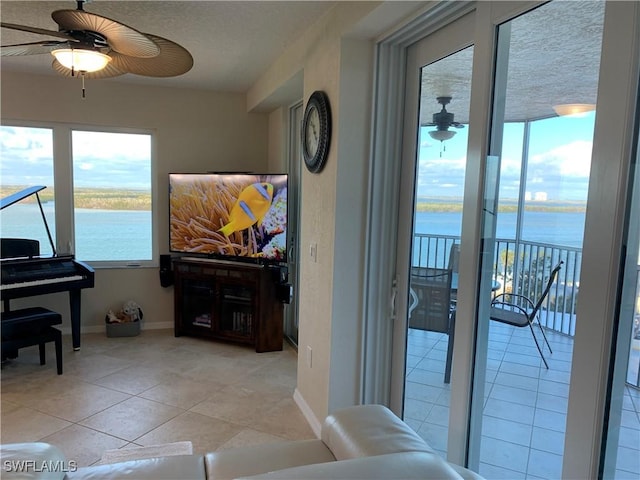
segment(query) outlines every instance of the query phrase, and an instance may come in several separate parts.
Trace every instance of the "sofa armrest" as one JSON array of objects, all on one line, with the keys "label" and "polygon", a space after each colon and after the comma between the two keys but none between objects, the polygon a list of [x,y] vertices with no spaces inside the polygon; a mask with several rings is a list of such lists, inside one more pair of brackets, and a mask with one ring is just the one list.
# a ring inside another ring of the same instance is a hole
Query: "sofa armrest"
[{"label": "sofa armrest", "polygon": [[232,479],[243,476],[247,476],[310,464],[332,462],[336,460],[321,440],[306,440],[302,441],[281,442],[229,449],[206,454],[205,461],[207,476],[208,480],[221,480]]},{"label": "sofa armrest", "polygon": [[124,479],[147,480],[206,480],[204,457],[200,455],[176,455],[121,462],[80,468],[73,472],[69,472],[64,480],[119,480]]},{"label": "sofa armrest", "polygon": [[390,410],[382,405],[360,405],[341,409],[328,416],[322,424],[321,438],[331,451],[337,460],[369,456],[412,451],[431,453],[436,453],[424,440]]},{"label": "sofa armrest", "polygon": [[475,472],[459,465],[454,464],[449,462],[449,466],[450,466],[465,480],[484,480],[484,478]]},{"label": "sofa armrest", "polygon": [[17,479],[62,480],[67,470],[75,468],[75,462],[67,462],[63,453],[55,445],[39,442],[5,444],[0,446],[0,457],[2,465],[2,479]]},{"label": "sofa armrest", "polygon": [[436,454],[421,452],[406,452],[345,460],[333,462],[297,467],[243,478],[238,480],[299,480],[303,479],[324,480],[387,480],[392,479],[415,480],[464,480],[449,464]]}]

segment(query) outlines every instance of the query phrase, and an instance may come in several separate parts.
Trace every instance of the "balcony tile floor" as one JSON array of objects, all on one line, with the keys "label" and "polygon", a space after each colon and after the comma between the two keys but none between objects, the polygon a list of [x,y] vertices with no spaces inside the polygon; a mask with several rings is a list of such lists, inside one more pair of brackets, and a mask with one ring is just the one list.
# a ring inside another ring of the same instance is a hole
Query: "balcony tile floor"
[{"label": "balcony tile floor", "polygon": [[[545,347],[544,353],[549,365],[548,370],[544,367],[529,330],[491,322],[490,329],[482,433],[480,474],[489,479],[561,479],[561,473],[573,343],[573,338],[551,332],[546,332],[554,354]],[[407,363],[404,420],[444,456],[446,456],[448,409],[450,393],[449,385],[442,383],[448,338],[445,334],[411,329],[409,333]],[[616,479],[640,479],[640,391],[626,386],[624,400]]]}]

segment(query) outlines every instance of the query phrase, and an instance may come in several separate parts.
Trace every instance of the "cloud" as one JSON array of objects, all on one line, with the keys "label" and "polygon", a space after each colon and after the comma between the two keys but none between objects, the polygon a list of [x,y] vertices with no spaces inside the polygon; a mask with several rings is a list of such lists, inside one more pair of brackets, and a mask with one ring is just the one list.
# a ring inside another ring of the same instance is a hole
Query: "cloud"
[{"label": "cloud", "polygon": [[559,146],[546,152],[532,156],[529,161],[529,165],[545,170],[548,169],[549,174],[582,178],[589,178],[591,161],[592,145],[591,141],[580,140]]},{"label": "cloud", "polygon": [[[466,156],[464,152],[464,148],[450,148],[442,153],[442,157],[440,157],[440,146],[438,141],[438,151],[436,154],[432,149],[429,151],[421,151],[418,168],[417,183],[417,192],[419,196],[450,196],[459,197],[463,196],[464,179],[466,163]],[[423,144],[433,145],[428,142],[423,142]]]},{"label": "cloud", "polygon": [[[128,163],[132,161],[143,161],[148,162],[148,158],[150,149],[150,135],[120,133],[102,132],[73,131],[73,148],[74,158],[90,158],[98,160],[108,160],[112,162],[122,161]],[[122,152],[127,152],[125,157]],[[117,144],[117,148],[113,147]]]},{"label": "cloud", "polygon": [[[527,191],[546,192],[550,200],[585,200],[590,172],[592,141],[578,140],[561,145],[531,156],[527,168]],[[461,196],[463,192],[466,158],[464,154],[451,158],[447,158],[447,151],[440,157],[433,158],[433,152],[423,152],[419,164],[417,183],[419,196]],[[501,196],[505,198],[516,198],[519,192],[521,169],[521,158],[512,153],[501,158],[501,176],[500,180]]]},{"label": "cloud", "polygon": [[[104,132],[73,131],[73,177],[75,187],[131,188],[149,189],[151,185],[151,167],[150,163],[151,135]],[[1,181],[3,185],[53,185],[53,145],[52,130],[44,128],[16,127],[2,126],[0,130],[0,148],[2,159],[0,163]]]}]

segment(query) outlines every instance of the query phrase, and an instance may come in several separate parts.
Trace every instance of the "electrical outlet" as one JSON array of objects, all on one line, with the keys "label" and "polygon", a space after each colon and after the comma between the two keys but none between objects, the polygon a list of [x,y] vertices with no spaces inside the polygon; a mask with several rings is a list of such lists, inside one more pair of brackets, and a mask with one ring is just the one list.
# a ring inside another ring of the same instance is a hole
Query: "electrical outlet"
[{"label": "electrical outlet", "polygon": [[306,357],[307,363],[308,368],[312,368],[312,347],[308,345],[307,348],[307,353]]}]

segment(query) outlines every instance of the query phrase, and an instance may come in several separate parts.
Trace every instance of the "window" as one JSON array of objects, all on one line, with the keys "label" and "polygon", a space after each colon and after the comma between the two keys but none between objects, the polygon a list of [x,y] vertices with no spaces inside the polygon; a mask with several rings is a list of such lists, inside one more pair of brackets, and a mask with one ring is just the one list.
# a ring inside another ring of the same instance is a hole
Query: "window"
[{"label": "window", "polygon": [[[57,240],[56,247],[59,254],[74,254],[77,259],[107,266],[136,265],[152,261],[154,256],[152,201],[152,137],[148,132],[94,131],[57,125],[51,128],[12,126],[0,126],[0,137],[2,145],[2,176],[0,183],[3,197],[28,186],[43,185],[47,187],[40,195],[49,227]],[[16,204],[2,211],[2,237],[36,238],[41,244],[41,254],[46,256],[49,243],[34,198],[24,205]],[[72,206],[60,201],[54,210],[54,198],[73,198]]]},{"label": "window", "polygon": [[[53,134],[52,129],[24,127],[0,127],[0,151],[1,155],[0,170],[0,196],[3,198],[30,186],[40,185],[48,187],[39,193],[46,219],[54,242],[55,242],[55,208],[54,193]],[[6,238],[28,238],[36,240],[40,243],[40,255],[51,256],[53,252],[35,195],[28,198],[1,211],[1,237]]]}]

